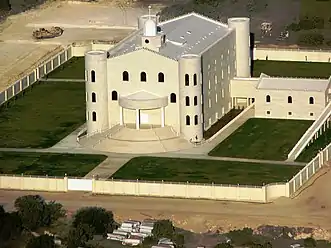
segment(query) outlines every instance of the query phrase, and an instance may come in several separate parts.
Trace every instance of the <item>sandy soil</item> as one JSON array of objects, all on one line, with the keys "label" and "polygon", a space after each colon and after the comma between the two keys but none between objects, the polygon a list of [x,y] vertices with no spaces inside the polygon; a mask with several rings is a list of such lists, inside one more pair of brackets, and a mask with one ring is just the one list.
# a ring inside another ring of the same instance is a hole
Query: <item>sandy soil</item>
[{"label": "sandy soil", "polygon": [[[0,40],[1,44],[0,49],[0,92],[19,78],[21,74],[26,74],[31,71],[36,63],[42,59],[46,59],[47,55],[56,49],[60,46],[65,46],[76,41],[89,40],[112,40],[115,38],[127,36],[137,25],[137,19],[140,15],[148,13],[145,7],[131,8],[108,1],[100,4],[84,3],[76,4],[78,3],[54,2],[42,5],[39,8],[15,15],[9,17],[5,22],[0,25]],[[32,33],[35,28],[43,27],[47,28],[56,25],[64,28],[64,34],[60,37],[40,42],[37,42],[32,39]],[[158,12],[158,6],[152,9]]]},{"label": "sandy soil", "polygon": [[[113,196],[93,196],[89,194],[72,192],[68,193],[39,193],[47,199],[61,202],[70,214],[82,206],[101,206],[112,210],[119,221],[130,218],[136,219],[140,219],[152,217],[157,218],[171,218],[177,226],[197,232],[204,232],[208,230],[214,230],[226,231],[230,229],[246,227],[247,226],[253,228],[264,224],[321,228],[326,231],[321,231],[315,234],[315,238],[321,238],[330,239],[331,221],[330,217],[331,199],[331,195],[328,190],[331,188],[331,173],[328,168],[325,168],[313,183],[295,199],[279,199],[273,203],[267,204],[259,204],[232,202],[197,200],[171,199]],[[8,210],[12,209],[14,199],[22,195],[33,194],[37,192],[0,191],[0,204],[4,204],[5,208]]]}]

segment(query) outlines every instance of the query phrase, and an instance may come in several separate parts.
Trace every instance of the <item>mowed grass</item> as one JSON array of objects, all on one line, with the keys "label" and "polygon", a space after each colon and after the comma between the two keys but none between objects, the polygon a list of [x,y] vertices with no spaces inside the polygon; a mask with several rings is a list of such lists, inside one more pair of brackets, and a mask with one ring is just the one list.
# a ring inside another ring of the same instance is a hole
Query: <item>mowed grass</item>
[{"label": "mowed grass", "polygon": [[329,128],[320,136],[312,144],[305,148],[296,160],[296,161],[303,162],[308,162],[310,161],[318,154],[319,150],[324,148],[329,144],[331,143],[331,128]]},{"label": "mowed grass", "polygon": [[254,60],[253,70],[254,68],[253,75],[255,77],[259,77],[262,72],[270,76],[291,77],[317,78],[329,78],[331,75],[331,63],[319,63],[301,62],[281,61],[259,60]]},{"label": "mowed grass", "polygon": [[42,83],[37,83],[24,92],[24,96],[20,95],[17,99],[10,100],[7,105],[2,106],[0,110],[0,147],[25,148],[44,148],[52,146],[72,132],[85,122],[85,87],[84,83],[70,82],[44,82]]},{"label": "mowed grass", "polygon": [[42,176],[46,175],[51,176],[63,176],[66,174],[73,177],[83,177],[99,164],[107,158],[106,156],[102,155],[69,154],[36,153],[3,152],[0,152],[0,174],[14,174],[37,175]]},{"label": "mowed grass", "polygon": [[312,121],[291,120],[265,119],[253,118],[248,120],[231,135],[212,150],[209,155],[213,156],[228,157],[245,158],[271,160],[286,160],[288,154],[300,138],[302,136],[312,123]]},{"label": "mowed grass", "polygon": [[57,68],[46,76],[47,78],[62,79],[80,79],[84,80],[85,76],[85,61],[84,57],[74,57],[62,65]]},{"label": "mowed grass", "polygon": [[176,158],[152,157],[137,157],[130,160],[113,175],[112,178],[117,179],[154,181],[177,182],[185,182],[209,184],[213,183],[220,184],[262,185],[265,184],[279,182],[284,182],[292,178],[302,167],[298,166],[294,166],[271,164],[248,163],[227,161],[209,160],[186,159]]}]

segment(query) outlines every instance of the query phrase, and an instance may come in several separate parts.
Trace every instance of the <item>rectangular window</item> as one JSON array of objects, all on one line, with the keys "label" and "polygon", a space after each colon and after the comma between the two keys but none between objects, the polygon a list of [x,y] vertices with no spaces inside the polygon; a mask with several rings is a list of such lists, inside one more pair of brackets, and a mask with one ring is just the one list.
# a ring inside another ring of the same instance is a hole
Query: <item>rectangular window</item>
[{"label": "rectangular window", "polygon": [[209,108],[211,108],[212,102],[211,104],[211,99],[209,99]]},{"label": "rectangular window", "polygon": [[222,97],[223,99],[224,97],[224,91],[223,87],[221,91]]},{"label": "rectangular window", "polygon": [[218,94],[216,92],[215,99],[216,104],[218,101]]}]

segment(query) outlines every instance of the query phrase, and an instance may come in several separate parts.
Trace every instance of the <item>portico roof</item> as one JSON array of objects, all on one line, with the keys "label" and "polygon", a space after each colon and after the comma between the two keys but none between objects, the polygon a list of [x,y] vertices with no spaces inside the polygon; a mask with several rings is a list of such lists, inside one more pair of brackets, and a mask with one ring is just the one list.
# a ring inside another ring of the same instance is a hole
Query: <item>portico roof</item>
[{"label": "portico roof", "polygon": [[120,94],[119,101],[119,105],[122,107],[130,109],[154,109],[164,107],[168,105],[168,96],[160,96],[150,92],[142,90],[128,95],[122,96]]}]

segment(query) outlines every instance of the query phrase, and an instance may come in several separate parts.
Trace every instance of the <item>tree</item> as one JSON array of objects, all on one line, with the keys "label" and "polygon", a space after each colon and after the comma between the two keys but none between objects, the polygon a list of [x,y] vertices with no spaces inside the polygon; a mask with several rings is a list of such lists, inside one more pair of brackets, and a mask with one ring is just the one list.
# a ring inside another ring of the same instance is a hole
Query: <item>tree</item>
[{"label": "tree", "polygon": [[272,248],[272,244],[270,242],[266,242],[263,246],[263,248]]},{"label": "tree", "polygon": [[111,211],[108,211],[103,208],[97,207],[85,207],[87,208],[82,208],[77,211],[75,215],[72,223],[74,228],[76,228],[82,225],[87,225],[94,230],[93,234],[104,234],[107,232],[112,232],[113,227],[114,223],[113,214]]},{"label": "tree", "polygon": [[311,237],[304,239],[304,247],[307,248],[314,248],[318,245],[317,244],[316,240]]},{"label": "tree", "polygon": [[0,210],[0,244],[3,244],[10,240],[14,239],[17,237],[19,237],[23,229],[21,220],[17,212],[6,213],[1,205]]},{"label": "tree", "polygon": [[38,195],[28,195],[17,198],[15,201],[15,207],[18,211],[18,213],[22,221],[23,227],[28,230],[34,230],[39,227],[48,226],[61,217],[65,217],[65,212],[62,207],[62,205],[54,202],[46,203],[42,197]]},{"label": "tree", "polygon": [[248,245],[252,245],[254,244],[254,240],[253,231],[251,228],[244,228],[241,230],[236,230],[230,231],[227,235],[233,242],[234,244],[239,246]]},{"label": "tree", "polygon": [[303,34],[299,36],[299,44],[309,46],[319,46],[323,44],[324,40],[324,36],[322,34],[316,33],[309,33],[307,34]]},{"label": "tree", "polygon": [[153,236],[158,239],[161,238],[173,238],[173,237],[175,233],[175,229],[171,221],[169,220],[160,220],[156,222],[155,221],[154,227],[152,231]]},{"label": "tree", "polygon": [[218,244],[214,247],[217,248],[233,248],[233,246],[231,244],[227,243],[222,243]]},{"label": "tree", "polygon": [[75,248],[83,246],[85,246],[85,243],[92,239],[93,239],[93,234],[95,231],[92,227],[86,224],[82,224],[74,228],[72,228],[69,232],[67,239],[67,247],[70,248]]},{"label": "tree", "polygon": [[175,244],[176,244],[176,248],[183,248],[185,244],[185,238],[183,234],[176,233],[176,235],[175,233],[172,239]]},{"label": "tree", "polygon": [[38,237],[35,237],[29,240],[26,246],[26,248],[55,248],[56,246],[55,247],[54,237],[47,235],[42,235]]}]

